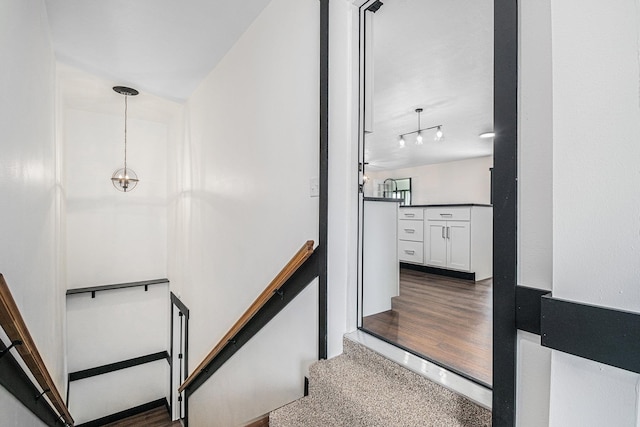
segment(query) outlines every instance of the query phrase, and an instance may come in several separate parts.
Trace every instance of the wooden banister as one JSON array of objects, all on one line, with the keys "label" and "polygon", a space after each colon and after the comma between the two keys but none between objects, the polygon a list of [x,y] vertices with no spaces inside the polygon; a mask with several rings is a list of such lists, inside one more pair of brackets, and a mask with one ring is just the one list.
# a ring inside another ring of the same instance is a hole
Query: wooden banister
[{"label": "wooden banister", "polygon": [[0,273],[0,324],[8,337],[13,342],[19,341],[23,344],[16,345],[15,348],[39,385],[49,398],[56,410],[68,425],[73,425],[74,421],[70,414],[68,409],[49,373],[40,355],[14,300],[4,277]]},{"label": "wooden banister", "polygon": [[241,329],[251,320],[273,295],[304,263],[314,252],[313,241],[309,239],[302,247],[276,276],[239,319],[223,337],[205,358],[179,388],[179,392],[184,391],[202,372],[224,348]]}]

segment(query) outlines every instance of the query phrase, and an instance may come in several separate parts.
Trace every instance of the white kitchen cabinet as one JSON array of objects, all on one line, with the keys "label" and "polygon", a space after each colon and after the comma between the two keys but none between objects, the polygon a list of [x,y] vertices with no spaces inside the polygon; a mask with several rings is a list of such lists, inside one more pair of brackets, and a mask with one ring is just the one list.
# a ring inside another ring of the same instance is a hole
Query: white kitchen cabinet
[{"label": "white kitchen cabinet", "polygon": [[448,268],[465,271],[470,271],[470,229],[468,221],[454,221],[428,220],[429,235],[426,241],[428,245],[426,249],[427,256],[426,260],[426,264],[444,268]]},{"label": "white kitchen cabinet", "polygon": [[423,242],[421,242],[398,240],[398,257],[400,261],[404,262],[408,262],[418,264],[423,264]]},{"label": "white kitchen cabinet", "polygon": [[[493,214],[491,206],[471,205],[456,206],[433,206],[400,208],[398,224],[398,252],[400,261],[443,269],[474,273],[476,281],[492,277],[492,236]],[[416,237],[416,231],[423,228],[423,238]]]},{"label": "white kitchen cabinet", "polygon": [[399,240],[423,242],[423,220],[398,220],[398,236]]},{"label": "white kitchen cabinet", "polygon": [[492,276],[492,208],[484,206],[458,206],[454,207],[434,207],[425,209],[425,236],[424,241],[425,265],[474,273],[476,280],[481,280]]},{"label": "white kitchen cabinet", "polygon": [[465,271],[470,271],[470,246],[471,242],[470,229],[470,223],[463,221],[448,221],[446,233],[447,241],[447,253],[448,267]]},{"label": "white kitchen cabinet", "polygon": [[419,264],[423,264],[424,258],[424,247],[423,243],[424,237],[424,223],[423,218],[424,212],[424,208],[402,208],[399,210],[398,231],[398,257],[400,261]]},{"label": "white kitchen cabinet", "polygon": [[447,267],[447,250],[446,227],[446,221],[436,220],[427,220],[427,228],[425,237],[425,241],[427,244],[426,251],[425,264],[438,267],[445,268]]}]

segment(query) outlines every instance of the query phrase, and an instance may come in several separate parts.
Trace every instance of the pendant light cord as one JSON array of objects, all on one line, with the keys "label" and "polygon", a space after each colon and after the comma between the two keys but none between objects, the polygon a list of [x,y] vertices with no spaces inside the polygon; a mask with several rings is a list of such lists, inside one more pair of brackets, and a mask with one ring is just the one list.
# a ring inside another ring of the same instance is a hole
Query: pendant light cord
[{"label": "pendant light cord", "polygon": [[125,99],[124,130],[124,172],[126,178],[127,172],[127,121],[128,97],[125,93]]}]

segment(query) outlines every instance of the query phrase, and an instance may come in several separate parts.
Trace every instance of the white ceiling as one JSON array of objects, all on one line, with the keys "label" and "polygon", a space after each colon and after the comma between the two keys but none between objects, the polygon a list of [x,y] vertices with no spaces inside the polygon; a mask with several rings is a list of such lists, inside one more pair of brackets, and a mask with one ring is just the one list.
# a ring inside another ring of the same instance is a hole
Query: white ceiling
[{"label": "white ceiling", "polygon": [[184,101],[227,52],[269,2],[269,0],[194,0],[185,1],[160,0],[46,0],[47,12],[56,56],[59,61],[104,78],[174,101]]},{"label": "white ceiling", "polygon": [[[374,72],[374,132],[368,135],[365,144],[365,158],[368,170],[385,170],[492,155],[493,139],[479,139],[480,133],[492,130],[493,124],[493,0],[383,0],[384,4],[374,16],[375,67]],[[407,136],[405,149],[398,146],[399,134],[418,130],[416,108],[424,108],[421,118],[421,128],[443,124],[444,141],[434,142],[434,131],[424,132],[424,145],[414,145],[416,134]]]},{"label": "white ceiling", "polygon": [[[375,131],[366,140],[366,159],[370,170],[393,169],[491,155],[493,141],[478,139],[479,133],[492,129],[493,87],[493,0],[384,0],[382,8],[375,14]],[[116,84],[132,86],[144,93],[183,103],[271,0],[193,0],[180,2],[168,0],[45,0],[56,56],[59,61]],[[404,149],[398,148],[398,134],[417,130],[417,116],[414,109],[422,107],[422,127],[442,124],[446,140],[437,143],[433,141],[433,133],[426,133],[424,146],[415,146],[410,136]],[[95,102],[87,93],[104,90],[80,84],[75,91],[71,83],[69,88],[77,105]],[[113,107],[118,109],[122,97],[113,93]],[[65,74],[73,75],[70,68]]]}]

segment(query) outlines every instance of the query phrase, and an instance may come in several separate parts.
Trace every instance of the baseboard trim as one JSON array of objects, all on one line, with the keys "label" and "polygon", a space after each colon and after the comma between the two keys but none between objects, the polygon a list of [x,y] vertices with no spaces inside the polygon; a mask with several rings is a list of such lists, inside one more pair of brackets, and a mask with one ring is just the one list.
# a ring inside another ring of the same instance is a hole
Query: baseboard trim
[{"label": "baseboard trim", "polygon": [[269,425],[269,414],[268,414],[261,416],[245,425],[245,427],[268,427]]},{"label": "baseboard trim", "polygon": [[161,407],[168,408],[168,403],[165,397],[157,400],[150,402],[113,414],[91,421],[77,425],[76,427],[100,427],[113,422],[119,421],[132,416],[137,415],[156,408]]},{"label": "baseboard trim", "polygon": [[475,272],[466,272],[454,270],[445,269],[429,266],[413,264],[408,263],[400,262],[400,267],[417,271],[434,274],[466,280],[475,281]]}]

